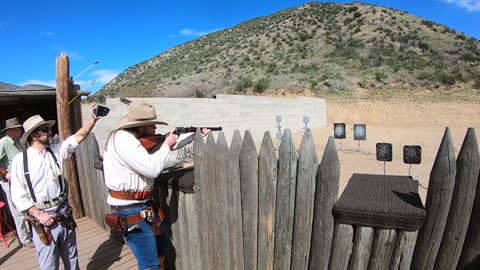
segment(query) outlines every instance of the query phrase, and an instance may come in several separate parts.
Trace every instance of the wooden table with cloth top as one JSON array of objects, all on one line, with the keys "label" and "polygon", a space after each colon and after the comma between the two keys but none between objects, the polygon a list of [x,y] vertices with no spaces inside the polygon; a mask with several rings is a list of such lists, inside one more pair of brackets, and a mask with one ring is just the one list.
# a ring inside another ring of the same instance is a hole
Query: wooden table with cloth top
[{"label": "wooden table with cloth top", "polygon": [[418,182],[410,176],[379,175],[369,174],[353,174],[344,191],[339,199],[335,204],[333,210],[333,214],[337,222],[347,224],[357,225],[376,228],[391,229],[396,229],[408,231],[415,231],[421,228],[426,216],[426,212],[418,193]]}]

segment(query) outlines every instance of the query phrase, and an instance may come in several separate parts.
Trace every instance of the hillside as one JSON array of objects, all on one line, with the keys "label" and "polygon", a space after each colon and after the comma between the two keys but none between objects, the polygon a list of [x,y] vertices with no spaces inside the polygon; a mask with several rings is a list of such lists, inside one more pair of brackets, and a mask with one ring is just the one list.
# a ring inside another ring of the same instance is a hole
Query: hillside
[{"label": "hillside", "polygon": [[0,91],[9,91],[17,89],[19,86],[9,84],[0,82]]},{"label": "hillside", "polygon": [[321,3],[310,3],[299,7],[288,9],[263,17],[252,19],[231,28],[209,34],[166,51],[150,59],[129,68],[102,88],[97,94],[112,97],[125,96],[162,97],[204,97],[219,93],[255,93],[287,91],[291,92],[308,90],[315,95],[326,93],[347,93],[352,90],[421,89],[446,89],[455,88],[480,89],[480,41],[441,25],[394,9],[359,3],[345,4]]}]

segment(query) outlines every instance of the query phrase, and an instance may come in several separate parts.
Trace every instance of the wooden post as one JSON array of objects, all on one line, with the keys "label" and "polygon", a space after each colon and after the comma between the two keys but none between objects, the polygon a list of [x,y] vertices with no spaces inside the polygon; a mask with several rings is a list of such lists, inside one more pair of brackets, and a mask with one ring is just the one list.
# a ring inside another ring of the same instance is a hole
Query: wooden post
[{"label": "wooden post", "polygon": [[[235,270],[244,270],[244,254],[243,241],[242,218],[241,191],[240,184],[240,177],[239,158],[242,141],[239,130],[235,130],[230,147],[228,157],[229,162],[228,166],[229,177],[227,178],[228,188],[227,192],[228,204],[228,220],[229,232],[230,254],[230,269]],[[209,268],[201,268],[205,270]]]},{"label": "wooden post", "polygon": [[333,206],[338,198],[338,194],[340,175],[340,164],[333,137],[330,136],[327,144],[320,164],[318,167],[318,171],[316,179],[316,185],[315,200],[313,222],[312,239],[309,263],[309,269],[327,269],[330,256],[334,227],[334,219],[332,213]]},{"label": "wooden post", "polygon": [[[69,73],[69,60],[67,55],[63,52],[56,58],[56,93],[57,109],[58,125],[60,140],[64,140],[75,132],[72,128],[72,109],[67,103],[71,98],[72,84]],[[69,189],[68,198],[73,209],[74,217],[79,218],[85,216],[82,201],[78,179],[77,170],[74,156],[73,156],[63,162],[63,174]]]},{"label": "wooden post", "polygon": [[359,226],[356,227],[354,235],[353,250],[348,266],[348,270],[367,270],[369,261],[371,249],[373,243],[374,235],[374,229],[370,227],[365,227]]},{"label": "wooden post", "polygon": [[379,270],[388,269],[390,261],[393,251],[395,242],[396,234],[396,230],[379,229],[375,229],[375,233],[368,267],[369,270]]},{"label": "wooden post", "polygon": [[230,265],[229,258],[229,246],[228,227],[227,184],[227,179],[229,175],[228,168],[228,147],[223,132],[219,132],[215,149],[215,205],[214,209],[216,218],[212,219],[215,223],[214,227],[209,229],[215,229],[217,249],[216,251],[210,250],[210,252],[214,252],[217,258],[216,259],[217,264],[212,266],[215,269],[228,269]]},{"label": "wooden post", "polygon": [[[456,161],[457,169],[453,194],[445,230],[436,260],[434,269],[443,270],[455,269],[457,265],[464,242],[470,220],[471,213],[473,206],[476,187],[480,168],[478,146],[474,129],[469,127],[462,146]],[[478,220],[473,222],[479,222]]]},{"label": "wooden post", "polygon": [[336,223],[332,242],[332,247],[331,256],[329,262],[329,270],[346,270],[348,266],[350,256],[352,252],[353,244],[353,228],[351,225],[343,224]]},{"label": "wooden post", "polygon": [[216,221],[219,217],[215,211],[215,204],[217,204],[217,199],[215,177],[216,172],[215,171],[216,167],[215,166],[215,141],[212,133],[209,133],[207,136],[205,152],[206,170],[206,201],[207,205],[206,212],[207,210],[208,227],[207,231],[204,232],[208,234],[208,238],[210,249],[208,252],[209,262],[211,269],[218,269],[219,258],[216,258],[219,246],[218,231],[217,233],[218,228],[215,227]]},{"label": "wooden post", "polygon": [[208,254],[205,254],[204,251],[208,251],[210,250],[207,231],[210,229],[208,225],[207,206],[207,199],[206,164],[205,149],[206,147],[202,136],[200,130],[196,131],[193,148],[194,156],[194,171],[195,183],[194,187],[195,193],[195,210],[198,223],[198,232],[199,244],[201,251],[201,269],[210,269],[209,258]]},{"label": "wooden post", "polygon": [[315,181],[318,168],[318,161],[315,150],[315,147],[310,129],[306,129],[303,136],[299,151],[298,168],[295,207],[295,214],[292,251],[292,270],[301,269],[307,269],[308,265],[312,228],[313,214],[313,206],[315,195]]},{"label": "wooden post", "polygon": [[275,222],[275,238],[274,243],[275,247],[274,252],[274,269],[286,270],[290,270],[294,217],[296,181],[297,169],[297,161],[298,159],[294,143],[289,129],[285,129],[279,149],[279,159],[277,185],[276,205]]},{"label": "wooden post", "polygon": [[390,264],[389,270],[409,270],[411,266],[411,262],[418,234],[418,231],[411,232],[409,231],[399,231],[396,238],[394,250]]},{"label": "wooden post", "polygon": [[273,269],[274,251],[274,240],[275,218],[276,191],[277,179],[277,160],[275,156],[275,149],[269,132],[265,132],[263,139],[262,145],[259,152],[259,170],[258,174],[259,188],[259,206],[258,229],[258,269]]},{"label": "wooden post", "polygon": [[480,226],[477,224],[480,219],[480,184],[478,184],[480,181],[480,175],[477,181],[477,184],[475,199],[469,226],[467,232],[466,238],[463,247],[462,252],[456,269],[463,270],[476,270],[480,269]]},{"label": "wooden post", "polygon": [[257,246],[258,212],[258,158],[254,142],[251,133],[247,130],[245,133],[240,154],[240,174],[241,194],[243,226],[245,266],[245,269],[253,270],[257,269]]},{"label": "wooden post", "polygon": [[420,270],[433,269],[442,238],[449,211],[455,181],[456,169],[455,155],[449,127],[446,129],[435,160],[430,176],[426,202],[426,217],[423,225],[419,232],[418,238],[415,249],[412,261],[412,270]]}]

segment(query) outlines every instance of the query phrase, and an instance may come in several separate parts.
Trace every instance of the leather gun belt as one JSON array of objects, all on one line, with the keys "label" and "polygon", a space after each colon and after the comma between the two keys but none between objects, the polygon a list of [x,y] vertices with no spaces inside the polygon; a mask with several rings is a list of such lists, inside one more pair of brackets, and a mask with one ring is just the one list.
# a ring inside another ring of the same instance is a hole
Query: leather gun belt
[{"label": "leather gun belt", "polygon": [[148,199],[152,196],[153,190],[147,190],[134,192],[130,191],[119,191],[109,190],[109,193],[112,198],[126,200],[141,200]]}]

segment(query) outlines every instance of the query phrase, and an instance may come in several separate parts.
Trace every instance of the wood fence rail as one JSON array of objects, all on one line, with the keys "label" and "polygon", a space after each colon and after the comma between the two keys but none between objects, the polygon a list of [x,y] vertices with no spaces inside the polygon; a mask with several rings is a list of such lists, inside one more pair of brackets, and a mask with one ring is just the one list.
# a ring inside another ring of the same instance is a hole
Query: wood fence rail
[{"label": "wood fence rail", "polygon": [[[170,228],[171,242],[168,258],[170,269],[412,269],[475,269],[480,269],[480,230],[476,223],[480,216],[479,153],[474,129],[469,129],[457,159],[455,157],[450,131],[447,127],[432,168],[426,202],[426,218],[421,230],[414,232],[366,227],[335,223],[332,213],[332,208],[338,197],[340,164],[334,140],[330,136],[321,160],[317,159],[313,138],[310,130],[305,130],[298,152],[293,142],[291,133],[287,128],[277,150],[270,135],[266,132],[258,153],[250,132],[246,131],[242,140],[240,133],[236,130],[229,148],[222,132],[215,141],[211,133],[205,140],[197,132],[194,145],[195,183],[195,194],[187,194],[158,186],[157,198],[166,210]],[[105,203],[106,191],[102,173],[96,173],[91,159],[93,139],[82,145],[77,157],[85,214],[105,228],[102,215],[108,210]]]}]

